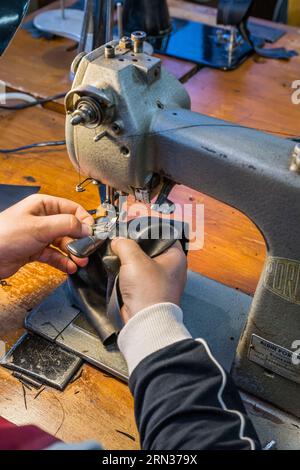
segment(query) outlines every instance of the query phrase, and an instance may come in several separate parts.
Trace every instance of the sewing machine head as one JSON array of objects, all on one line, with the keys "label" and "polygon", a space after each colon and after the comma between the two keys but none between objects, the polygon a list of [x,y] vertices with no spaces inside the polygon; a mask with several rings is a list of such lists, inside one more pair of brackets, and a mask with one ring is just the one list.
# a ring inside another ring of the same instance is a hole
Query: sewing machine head
[{"label": "sewing machine head", "polygon": [[134,193],[138,199],[149,200],[160,187],[160,175],[153,171],[153,152],[147,152],[152,122],[157,111],[167,107],[183,108],[190,109],[190,98],[180,83],[161,66],[161,60],[143,52],[144,32],[135,32],[131,39],[124,37],[119,43],[115,42],[100,48],[88,55],[76,58],[73,67],[76,74],[72,89],[66,97],[67,120],[66,129],[68,149],[72,161],[82,173],[100,182],[127,193]]}]

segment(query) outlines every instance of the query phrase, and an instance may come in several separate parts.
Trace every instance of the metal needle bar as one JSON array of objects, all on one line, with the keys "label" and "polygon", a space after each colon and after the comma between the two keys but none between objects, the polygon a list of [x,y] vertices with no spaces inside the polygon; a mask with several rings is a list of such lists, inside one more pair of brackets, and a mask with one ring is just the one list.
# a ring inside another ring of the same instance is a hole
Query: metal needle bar
[{"label": "metal needle bar", "polygon": [[61,5],[62,19],[66,19],[65,10],[65,0],[61,0]]},{"label": "metal needle bar", "polygon": [[123,6],[122,2],[118,2],[116,5],[117,9],[117,15],[118,33],[119,39],[120,39],[124,36],[123,23]]}]

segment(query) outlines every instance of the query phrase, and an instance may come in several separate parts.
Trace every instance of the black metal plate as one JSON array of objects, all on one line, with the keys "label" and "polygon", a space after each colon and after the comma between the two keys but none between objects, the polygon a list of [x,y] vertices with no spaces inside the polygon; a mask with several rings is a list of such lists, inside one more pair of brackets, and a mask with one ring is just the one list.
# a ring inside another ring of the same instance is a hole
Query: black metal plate
[{"label": "black metal plate", "polygon": [[[228,50],[228,43],[218,42],[218,31],[224,31],[221,27],[208,25],[183,19],[173,18],[172,20],[173,30],[172,34],[162,42],[154,43],[155,51],[167,55],[196,63],[202,65],[208,66],[225,70],[230,70],[235,68],[247,59],[253,53],[253,49],[243,40],[240,45],[233,49],[230,54]],[[249,23],[250,30],[258,47],[262,47],[265,41],[274,43],[285,34],[285,30]]]},{"label": "black metal plate", "polygon": [[20,339],[2,359],[1,364],[5,367],[12,370],[17,371],[34,378],[44,384],[48,384],[62,391],[82,364],[82,360],[77,356],[63,349],[55,343],[53,343],[37,335],[26,333]]}]

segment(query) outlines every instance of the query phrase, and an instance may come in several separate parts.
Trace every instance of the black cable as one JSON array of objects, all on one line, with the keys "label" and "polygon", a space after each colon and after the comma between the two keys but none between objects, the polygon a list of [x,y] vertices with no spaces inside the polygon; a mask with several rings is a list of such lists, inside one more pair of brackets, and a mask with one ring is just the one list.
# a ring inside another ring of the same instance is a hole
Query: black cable
[{"label": "black cable", "polygon": [[38,99],[34,101],[30,102],[22,103],[14,105],[0,105],[0,109],[5,110],[20,110],[29,108],[46,103],[57,100],[58,99],[64,98],[66,95],[66,93],[59,93],[61,94],[54,95],[50,97]]},{"label": "black cable", "polygon": [[55,146],[62,146],[66,145],[66,141],[48,141],[50,142],[45,142],[35,143],[28,145],[22,146],[17,148],[7,149],[0,149],[0,154],[4,154],[15,153],[26,150],[34,148],[52,147]]}]

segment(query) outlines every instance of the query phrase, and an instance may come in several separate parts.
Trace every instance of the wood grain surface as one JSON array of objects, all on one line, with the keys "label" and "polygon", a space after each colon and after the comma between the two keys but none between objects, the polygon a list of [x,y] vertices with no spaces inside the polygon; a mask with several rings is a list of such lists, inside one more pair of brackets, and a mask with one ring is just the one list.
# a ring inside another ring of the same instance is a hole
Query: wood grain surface
[{"label": "wood grain surface", "polygon": [[[300,55],[288,61],[270,60],[254,56],[237,69],[233,71],[227,72],[204,68],[195,75],[186,83],[186,87],[192,98],[192,109],[205,114],[255,128],[284,137],[300,136],[299,123],[299,106],[292,103],[292,94],[295,90],[291,87],[293,82],[300,79]],[[286,35],[276,43],[276,47],[284,46],[290,49],[294,49],[300,54],[300,33],[296,30]]]}]

